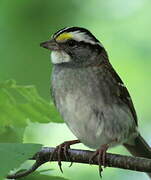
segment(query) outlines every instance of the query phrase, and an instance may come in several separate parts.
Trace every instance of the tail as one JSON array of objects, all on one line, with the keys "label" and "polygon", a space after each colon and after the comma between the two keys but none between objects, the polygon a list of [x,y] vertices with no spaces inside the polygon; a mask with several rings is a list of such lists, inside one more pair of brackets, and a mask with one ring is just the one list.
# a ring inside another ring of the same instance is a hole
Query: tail
[{"label": "tail", "polygon": [[[142,157],[146,158],[151,159],[151,149],[150,147],[146,142],[141,135],[140,135],[136,137],[134,143],[134,145],[126,144],[123,145],[126,147],[126,148],[133,156]],[[151,173],[147,173],[150,178],[151,178]]]}]

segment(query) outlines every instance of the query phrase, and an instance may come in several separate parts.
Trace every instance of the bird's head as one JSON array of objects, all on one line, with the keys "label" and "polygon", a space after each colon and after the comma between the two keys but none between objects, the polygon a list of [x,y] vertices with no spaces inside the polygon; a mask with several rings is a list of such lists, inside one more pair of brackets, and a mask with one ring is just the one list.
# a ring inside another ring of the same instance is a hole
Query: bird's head
[{"label": "bird's head", "polygon": [[68,27],[60,30],[55,33],[50,40],[47,41],[40,44],[43,47],[48,49],[52,51],[51,54],[51,60],[53,64],[75,64],[73,65],[80,64],[95,64],[95,61],[99,61],[97,57],[101,52],[103,48],[104,50],[103,46],[95,37],[91,32],[84,28],[78,27]]}]

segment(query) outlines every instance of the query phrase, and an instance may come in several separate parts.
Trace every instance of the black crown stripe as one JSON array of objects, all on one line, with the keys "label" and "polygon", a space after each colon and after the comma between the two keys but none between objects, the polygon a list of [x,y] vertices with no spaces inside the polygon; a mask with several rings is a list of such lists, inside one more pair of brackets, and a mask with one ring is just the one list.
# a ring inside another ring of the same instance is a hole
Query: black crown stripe
[{"label": "black crown stripe", "polygon": [[63,28],[56,32],[53,37],[56,37],[65,32],[72,32],[76,31],[83,32],[92,38],[95,42],[99,42],[99,40],[97,40],[93,34],[88,30],[84,28],[80,27],[67,27]]}]

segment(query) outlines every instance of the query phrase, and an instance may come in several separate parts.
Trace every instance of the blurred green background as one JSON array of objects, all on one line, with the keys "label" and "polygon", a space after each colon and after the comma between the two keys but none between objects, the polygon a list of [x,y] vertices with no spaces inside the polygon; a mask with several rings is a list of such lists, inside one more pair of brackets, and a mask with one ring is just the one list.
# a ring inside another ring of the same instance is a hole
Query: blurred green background
[{"label": "blurred green background", "polygon": [[[19,84],[32,84],[36,85],[41,95],[49,102],[50,96],[50,78],[51,68],[49,52],[39,46],[40,42],[47,40],[54,32],[61,28],[68,26],[81,26],[89,29],[103,43],[107,50],[112,64],[120,75],[128,88],[133,99],[138,116],[139,122],[139,131],[151,145],[150,122],[151,110],[150,112],[151,102],[150,94],[151,90],[151,4],[151,0],[99,0],[54,0],[56,1],[48,0],[0,0],[0,81],[14,78]],[[50,146],[54,146],[66,140],[74,139],[74,137],[65,125],[59,124],[47,124],[29,123],[24,138],[24,142],[41,143]],[[97,167],[88,165],[74,164],[71,168],[67,168],[69,164],[64,163],[64,173],[62,176],[55,162],[44,166],[40,169],[49,168],[55,169],[49,173],[65,177],[74,180],[91,179],[95,180],[99,179]],[[147,176],[142,173],[132,172],[118,169],[108,168],[103,171],[103,180],[107,180],[112,178],[112,180],[125,179],[147,179]],[[110,150],[112,152],[127,154],[127,152],[121,146]],[[88,149],[86,147],[79,145],[77,147]]]}]

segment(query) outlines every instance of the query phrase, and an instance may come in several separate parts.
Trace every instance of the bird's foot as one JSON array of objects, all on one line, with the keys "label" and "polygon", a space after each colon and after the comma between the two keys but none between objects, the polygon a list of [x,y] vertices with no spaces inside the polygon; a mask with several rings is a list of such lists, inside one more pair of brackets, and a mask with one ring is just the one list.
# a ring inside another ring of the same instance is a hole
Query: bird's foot
[{"label": "bird's foot", "polygon": [[109,146],[108,144],[105,144],[103,145],[93,153],[89,160],[89,163],[92,164],[94,158],[97,156],[97,159],[99,167],[99,172],[101,178],[102,176],[102,174],[101,174],[103,170],[102,167],[102,166],[106,167],[106,152]]},{"label": "bird's foot", "polygon": [[55,153],[57,153],[58,159],[58,165],[62,173],[63,173],[62,165],[61,160],[62,152],[63,154],[64,155],[66,160],[70,162],[71,162],[70,166],[68,167],[71,167],[72,163],[71,158],[70,160],[70,156],[68,150],[70,149],[70,145],[77,144],[75,143],[80,143],[80,141],[78,140],[73,140],[71,141],[66,141],[63,143],[57,146],[56,147],[54,150],[55,151],[51,154],[50,158],[50,162],[53,158]]}]

